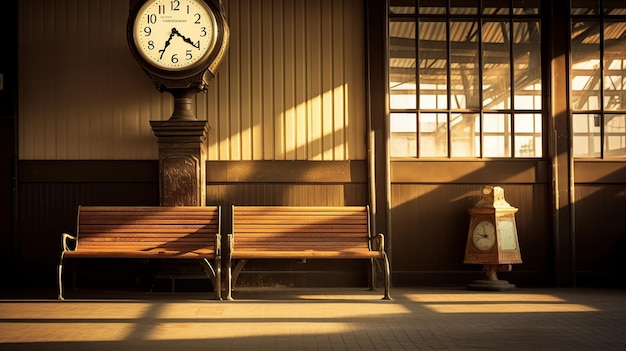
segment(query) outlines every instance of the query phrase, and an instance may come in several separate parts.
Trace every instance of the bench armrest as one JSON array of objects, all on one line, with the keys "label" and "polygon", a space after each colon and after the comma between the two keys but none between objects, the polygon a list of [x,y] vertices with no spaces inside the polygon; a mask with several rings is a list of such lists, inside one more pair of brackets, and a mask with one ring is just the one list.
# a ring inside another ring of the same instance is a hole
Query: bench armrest
[{"label": "bench armrest", "polygon": [[63,233],[62,236],[62,243],[63,251],[69,251],[70,249],[68,243],[68,239],[73,241],[75,242],[77,241],[77,237],[67,233]]},{"label": "bench armrest", "polygon": [[378,244],[377,251],[383,252],[385,248],[384,240],[384,236],[382,233],[378,233],[377,235],[370,238],[370,241],[378,240]]}]

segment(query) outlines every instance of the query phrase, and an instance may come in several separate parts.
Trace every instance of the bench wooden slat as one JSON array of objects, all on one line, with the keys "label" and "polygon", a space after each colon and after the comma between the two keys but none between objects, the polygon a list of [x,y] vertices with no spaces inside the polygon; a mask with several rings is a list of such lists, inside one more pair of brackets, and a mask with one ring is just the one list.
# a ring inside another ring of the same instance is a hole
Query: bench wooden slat
[{"label": "bench wooden slat", "polygon": [[118,251],[112,250],[107,251],[97,250],[92,251],[86,250],[76,252],[68,252],[66,257],[75,258],[165,258],[188,259],[202,259],[215,253],[211,251],[199,251],[197,252],[193,251],[182,253],[175,251],[147,251],[143,252],[141,251],[129,252],[125,250]]},{"label": "bench wooden slat", "polygon": [[204,236],[216,233],[217,229],[211,230],[211,228],[205,228],[197,230],[182,230],[174,228],[164,228],[160,230],[152,228],[132,228],[116,227],[112,228],[102,227],[84,229],[83,227],[82,236],[106,235],[115,236],[119,236],[128,235],[126,236],[152,235],[162,237],[172,237],[179,236],[177,237],[192,236]]},{"label": "bench wooden slat", "polygon": [[342,259],[369,258],[381,258],[376,252],[371,251],[367,252],[363,251],[355,252],[335,250],[336,251],[296,251],[298,252],[276,250],[270,251],[262,250],[258,251],[252,250],[247,250],[245,251],[238,251],[231,257],[237,259],[271,259],[275,258],[280,259],[305,259],[328,258]]}]

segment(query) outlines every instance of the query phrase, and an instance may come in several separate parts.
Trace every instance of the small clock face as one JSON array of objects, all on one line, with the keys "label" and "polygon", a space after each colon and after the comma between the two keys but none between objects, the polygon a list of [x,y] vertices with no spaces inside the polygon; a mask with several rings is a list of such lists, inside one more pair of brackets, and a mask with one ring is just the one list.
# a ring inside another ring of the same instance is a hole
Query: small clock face
[{"label": "small clock face", "polygon": [[473,244],[478,250],[485,251],[491,249],[495,244],[495,229],[492,221],[484,220],[477,223],[474,228],[472,234],[472,240]]},{"label": "small clock face", "polygon": [[141,56],[151,64],[161,69],[175,71],[183,70],[193,66],[207,56],[215,46],[217,34],[217,24],[214,14],[203,0],[148,0],[140,9],[136,15],[133,27],[134,43]]}]

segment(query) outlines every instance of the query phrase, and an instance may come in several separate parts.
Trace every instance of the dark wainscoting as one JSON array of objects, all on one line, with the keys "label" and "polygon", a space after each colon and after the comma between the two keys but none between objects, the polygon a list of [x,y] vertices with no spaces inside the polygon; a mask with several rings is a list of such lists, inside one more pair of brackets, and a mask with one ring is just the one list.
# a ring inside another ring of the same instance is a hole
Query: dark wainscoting
[{"label": "dark wainscoting", "polygon": [[577,275],[577,285],[582,286],[598,286],[626,288],[626,261],[623,256],[626,251],[626,162],[611,162],[594,160],[576,162],[574,171],[576,184],[575,189],[575,233],[576,243],[574,256]]},{"label": "dark wainscoting", "polygon": [[[14,284],[48,287],[56,285],[56,268],[61,250],[61,236],[62,232],[75,233],[77,209],[79,205],[145,205],[150,206],[159,204],[158,170],[158,161],[19,161],[18,166],[17,209],[15,249],[18,262]],[[116,265],[103,267],[103,271],[112,270]],[[118,267],[117,272],[125,272]]]},{"label": "dark wainscoting", "polygon": [[[455,161],[391,162],[391,232],[386,233],[391,257],[393,282],[397,285],[464,285],[483,276],[479,267],[462,264],[469,217],[467,211],[478,199],[483,185],[502,185],[509,202],[520,210],[516,216],[523,262],[501,277],[521,286],[550,286],[554,278],[554,236],[552,228],[552,192],[549,163],[542,161],[516,161],[499,162]],[[15,229],[11,238],[2,240],[12,243],[8,255],[15,257],[9,279],[2,283],[54,287],[56,267],[61,249],[61,233],[74,231],[78,205],[158,205],[158,161],[23,161],[18,162],[18,173]],[[369,203],[366,161],[245,161],[221,162],[209,161],[207,165],[207,204],[223,205],[223,234],[230,232],[230,205],[360,205]],[[576,183],[575,204],[575,254],[578,283],[582,286],[624,286],[626,269],[622,256],[626,239],[626,162],[577,162],[575,166]],[[366,286],[368,267],[361,261],[268,261],[250,262],[240,280],[241,286]],[[104,285],[146,289],[160,267],[150,262],[107,261],[76,265],[79,281],[89,286]]]}]

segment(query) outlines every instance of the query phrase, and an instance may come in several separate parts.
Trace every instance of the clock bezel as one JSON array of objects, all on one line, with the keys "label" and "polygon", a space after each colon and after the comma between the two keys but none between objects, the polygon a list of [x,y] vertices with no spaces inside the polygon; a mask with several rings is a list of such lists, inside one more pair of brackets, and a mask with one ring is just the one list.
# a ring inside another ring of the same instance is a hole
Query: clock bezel
[{"label": "clock bezel", "polygon": [[222,9],[212,1],[198,0],[189,0],[198,3],[202,6],[206,7],[211,16],[213,35],[209,49],[203,54],[201,59],[197,60],[194,64],[183,68],[174,68],[168,69],[155,65],[152,60],[146,58],[138,47],[135,37],[135,27],[138,20],[139,12],[149,3],[157,0],[131,0],[127,25],[127,40],[132,54],[141,66],[152,78],[155,82],[159,81],[159,85],[183,87],[196,81],[202,81],[210,65],[224,50],[223,46],[227,45],[224,41],[228,31],[228,27]]},{"label": "clock bezel", "polygon": [[[495,225],[491,219],[483,218],[478,218],[474,223],[472,227],[471,234],[471,240],[473,247],[477,250],[481,252],[488,252],[492,250],[496,246],[498,233]],[[489,247],[483,248],[477,246],[474,240],[476,233],[477,228],[483,223],[488,223],[494,231],[490,234],[491,240],[490,239],[491,244]]]}]

